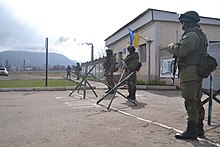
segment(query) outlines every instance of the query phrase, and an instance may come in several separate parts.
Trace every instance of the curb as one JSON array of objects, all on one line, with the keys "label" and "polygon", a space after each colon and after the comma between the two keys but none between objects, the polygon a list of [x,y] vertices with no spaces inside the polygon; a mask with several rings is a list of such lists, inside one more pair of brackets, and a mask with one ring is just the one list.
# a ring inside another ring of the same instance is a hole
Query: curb
[{"label": "curb", "polygon": [[179,89],[178,86],[173,85],[167,86],[153,85],[136,85],[136,88],[140,90],[175,90]]},{"label": "curb", "polygon": [[[73,90],[77,87],[75,86],[67,86],[65,87],[40,87],[24,88],[0,88],[0,92],[4,92],[17,91],[60,91]],[[179,88],[179,87],[174,85],[168,86],[151,85],[136,85],[137,90],[178,90]],[[93,89],[107,89],[105,88],[97,88],[96,86],[92,86]],[[123,87],[119,87],[119,89],[127,89],[126,86],[121,86]],[[80,90],[83,90],[84,89],[83,85],[81,88],[80,86]],[[91,89],[90,87],[86,86],[86,89]]]},{"label": "curb", "polygon": [[[17,91],[60,91],[73,90],[77,87],[75,86],[67,86],[65,87],[41,87],[25,88],[0,88],[0,92],[4,92]],[[85,87],[81,87],[80,90],[83,90],[84,88]],[[91,89],[90,87],[86,87],[86,89]],[[91,88],[96,89],[95,85],[94,87]]]}]

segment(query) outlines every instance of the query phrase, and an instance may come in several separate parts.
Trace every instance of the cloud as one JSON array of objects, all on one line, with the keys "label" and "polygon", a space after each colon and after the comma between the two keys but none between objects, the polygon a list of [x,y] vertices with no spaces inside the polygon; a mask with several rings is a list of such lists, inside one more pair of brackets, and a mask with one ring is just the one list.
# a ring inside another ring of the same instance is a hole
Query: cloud
[{"label": "cloud", "polygon": [[39,34],[37,33],[36,28],[32,27],[25,23],[17,19],[10,9],[6,8],[6,6],[0,4],[0,23],[1,21],[0,30],[0,49],[6,50],[4,49],[17,50],[36,50],[41,49],[44,42],[45,41],[41,39]]}]

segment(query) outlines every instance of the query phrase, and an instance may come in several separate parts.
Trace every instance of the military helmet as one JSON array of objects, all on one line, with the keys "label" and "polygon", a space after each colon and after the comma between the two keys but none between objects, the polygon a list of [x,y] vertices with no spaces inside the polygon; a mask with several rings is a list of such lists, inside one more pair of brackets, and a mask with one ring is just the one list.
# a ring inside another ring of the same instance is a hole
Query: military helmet
[{"label": "military helmet", "polygon": [[189,21],[197,23],[200,21],[200,17],[198,13],[194,11],[189,11],[185,12],[185,13],[180,15],[178,19],[180,20],[180,22],[188,21],[189,23]]},{"label": "military helmet", "polygon": [[111,49],[107,49],[105,50],[107,54],[107,52],[113,53],[113,50]]},{"label": "military helmet", "polygon": [[106,49],[105,52],[106,50],[106,55],[109,56],[113,55],[113,50],[111,49]]},{"label": "military helmet", "polygon": [[128,52],[129,51],[133,51],[134,52],[135,51],[135,47],[131,45],[127,47]]}]

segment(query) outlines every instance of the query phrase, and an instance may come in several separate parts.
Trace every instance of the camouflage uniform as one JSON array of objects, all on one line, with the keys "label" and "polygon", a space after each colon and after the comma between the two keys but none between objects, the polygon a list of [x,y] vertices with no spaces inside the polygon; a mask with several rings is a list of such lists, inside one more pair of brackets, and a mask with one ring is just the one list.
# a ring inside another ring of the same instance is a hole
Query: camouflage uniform
[{"label": "camouflage uniform", "polygon": [[116,62],[115,56],[113,55],[113,51],[111,49],[107,49],[106,51],[107,55],[104,59],[104,63],[103,66],[105,71],[103,72],[105,72],[104,75],[105,76],[108,83],[110,87],[108,87],[108,91],[105,92],[107,93],[110,89],[111,91],[111,87],[114,87],[114,80],[113,73],[115,68]]},{"label": "camouflage uniform", "polygon": [[[176,135],[176,138],[181,139],[196,139],[197,135],[199,136],[203,136],[204,134],[202,121],[203,121],[205,113],[201,100],[202,94],[202,78],[197,72],[198,66],[201,60],[201,56],[204,51],[207,52],[207,40],[206,36],[202,31],[198,25],[194,25],[194,26],[189,28],[185,30],[179,43],[173,43],[168,45],[168,49],[166,50],[172,54],[177,57],[178,67],[179,69],[180,83],[182,94],[182,96],[185,100],[185,106],[188,116],[188,127],[186,131],[182,133]],[[196,133],[196,128],[199,127],[199,132]],[[192,11],[188,11],[190,12],[184,13],[187,14]],[[184,27],[183,25],[183,29],[185,29]],[[180,20],[181,22],[181,17]],[[184,21],[183,24],[184,26]]]},{"label": "camouflage uniform", "polygon": [[125,70],[125,75],[128,76],[131,72],[135,72],[131,76],[127,81],[128,90],[129,94],[127,97],[131,99],[136,99],[135,95],[136,91],[136,81],[137,77],[136,75],[136,71],[139,61],[139,56],[137,52],[135,52],[135,49],[132,45],[132,48],[134,49],[130,49],[131,45],[127,48],[130,53],[124,60],[125,62],[128,67],[129,68]]},{"label": "camouflage uniform", "polygon": [[76,74],[77,78],[76,80],[79,80],[80,76],[80,72],[82,69],[79,63],[77,63],[77,65],[75,69]]},{"label": "camouflage uniform", "polygon": [[71,78],[71,70],[70,65],[68,65],[67,70],[67,78]]}]

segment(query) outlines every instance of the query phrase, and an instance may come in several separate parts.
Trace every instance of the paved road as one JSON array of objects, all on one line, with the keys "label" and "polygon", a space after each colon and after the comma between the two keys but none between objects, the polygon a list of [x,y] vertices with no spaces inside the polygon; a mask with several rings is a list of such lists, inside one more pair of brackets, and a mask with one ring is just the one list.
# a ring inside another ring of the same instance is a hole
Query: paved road
[{"label": "paved road", "polygon": [[[173,146],[184,147],[209,147],[220,146],[220,108],[219,104],[213,102],[213,109],[212,126],[205,125],[206,138],[195,141],[190,141],[176,140],[174,136],[176,132],[184,129],[186,122],[186,115],[183,105],[183,101],[179,96],[181,92],[174,90],[157,91],[159,90],[137,91],[138,106],[136,106],[119,95],[116,95],[109,112],[104,106],[108,106],[111,96],[100,102],[101,106],[95,104],[104,94],[104,90],[96,89],[95,91],[98,96],[97,98],[91,90],[87,90],[85,100],[82,95],[83,91],[75,92],[69,97],[70,91],[37,91],[15,92],[0,92],[0,146],[3,147],[55,147],[137,147],[169,147]],[[126,90],[119,91],[126,94]]]}]

